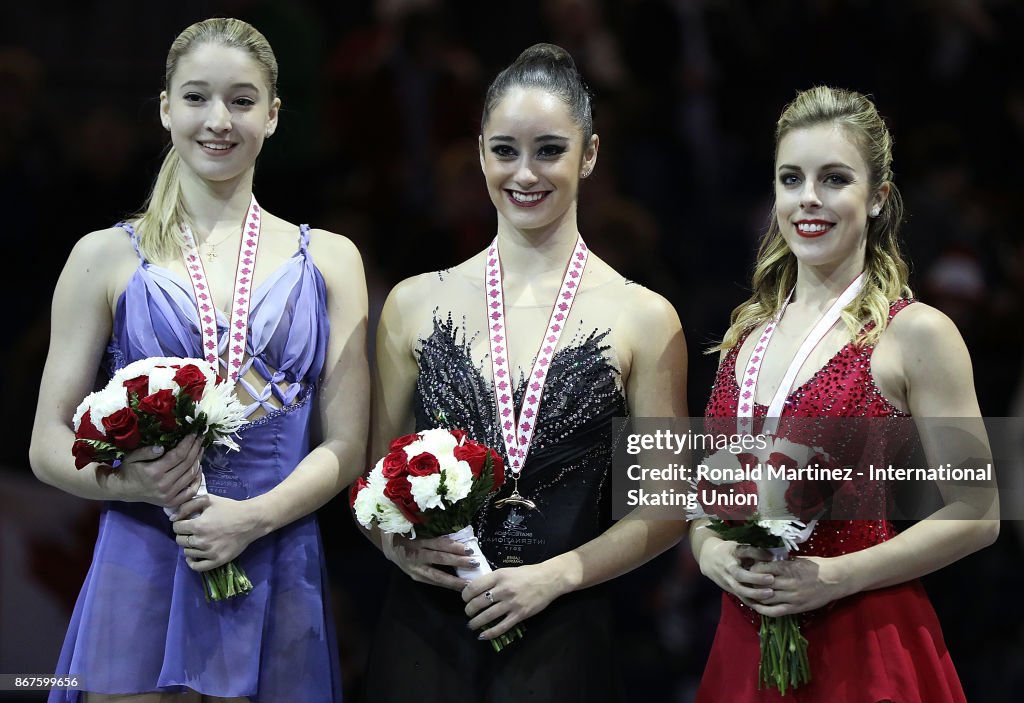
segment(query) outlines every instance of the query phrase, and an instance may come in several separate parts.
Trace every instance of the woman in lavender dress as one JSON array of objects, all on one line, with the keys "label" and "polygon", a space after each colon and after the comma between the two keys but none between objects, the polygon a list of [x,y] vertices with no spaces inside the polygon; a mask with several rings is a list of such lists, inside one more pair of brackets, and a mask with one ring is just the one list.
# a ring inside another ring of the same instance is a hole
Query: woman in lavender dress
[{"label": "woman in lavender dress", "polygon": [[[339,666],[329,610],[321,541],[313,513],[359,473],[364,459],[369,392],[365,353],[366,293],[360,257],[349,240],[327,232],[296,226],[261,210],[252,197],[253,163],[278,124],[277,63],[265,37],[246,23],[231,19],[210,19],[187,28],[170,47],[160,108],[161,123],[171,133],[171,145],[145,210],[129,223],[86,235],[73,249],[54,294],[52,341],[43,377],[31,449],[32,466],[41,480],[81,497],[104,501],[99,536],[90,569],[73,614],[56,673],[78,676],[87,692],[54,691],[50,701],[282,701],[315,703],[340,700]],[[93,386],[99,368],[105,374],[138,359],[155,356],[203,357],[205,346],[217,347],[222,376],[238,369],[237,393],[247,406],[249,423],[239,434],[239,453],[205,452],[192,438],[165,452],[147,446],[134,451],[118,469],[95,463],[77,472],[70,453],[72,411]],[[250,594],[208,604],[204,598],[200,573],[236,559],[255,585]],[[185,267],[183,254],[190,241],[196,247],[206,285]],[[212,495],[196,498],[201,470]],[[175,523],[166,518],[164,506],[179,509]],[[248,324],[236,311],[248,306]]]}]

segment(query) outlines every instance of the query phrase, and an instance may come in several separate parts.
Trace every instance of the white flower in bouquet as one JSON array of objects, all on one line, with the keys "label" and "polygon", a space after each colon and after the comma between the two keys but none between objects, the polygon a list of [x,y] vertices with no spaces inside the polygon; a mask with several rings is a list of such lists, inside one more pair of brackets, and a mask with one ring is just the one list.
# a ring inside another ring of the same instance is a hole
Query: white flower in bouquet
[{"label": "white flower in bouquet", "polygon": [[787,553],[798,550],[799,544],[807,540],[816,525],[813,521],[809,526],[799,520],[791,519],[769,519],[758,520],[757,524],[774,536],[778,537],[783,543]]},{"label": "white flower in bouquet", "polygon": [[418,433],[421,438],[403,447],[409,460],[422,453],[429,453],[436,457],[443,457],[451,454],[459,442],[448,430],[435,428],[426,430]]},{"label": "white flower in bouquet", "polygon": [[109,385],[103,389],[89,396],[90,417],[94,426],[100,431],[104,431],[102,420],[127,406],[128,402],[126,389],[122,386]]},{"label": "white flower in bouquet", "polygon": [[[727,447],[723,447],[706,458],[701,463],[707,466],[709,470],[709,482],[714,485],[728,484],[746,480],[745,472],[749,468],[739,457],[737,453],[733,452]],[[756,456],[756,452],[752,450],[745,453],[745,459],[747,454]],[[750,468],[756,468],[756,464]],[[761,457],[756,457],[760,461]]]},{"label": "white flower in bouquet", "polygon": [[382,494],[382,499],[376,506],[376,516],[380,529],[386,533],[393,533],[404,534],[413,532],[414,528],[413,523],[408,520],[395,505]]},{"label": "white flower in bouquet", "polygon": [[353,509],[360,524],[369,529],[375,519],[383,532],[405,534],[413,531],[413,525],[401,512],[384,494],[388,481],[383,474],[383,460],[380,460],[368,476],[366,488],[358,493],[353,504]]},{"label": "white flower in bouquet", "polygon": [[[92,393],[85,397],[79,406],[77,407],[73,417],[72,424],[74,432],[78,432],[81,426],[81,422],[86,412],[90,411],[93,403],[99,391]],[[99,421],[93,421],[91,424],[95,427],[98,432],[103,433],[104,429]],[[94,417],[91,413],[90,418]]]},{"label": "white flower in bouquet", "polygon": [[111,383],[121,384],[125,381],[144,375],[149,376],[157,366],[165,366],[180,365],[184,363],[191,363],[206,371],[207,362],[196,359],[187,359],[172,357],[148,357],[128,364],[115,372],[111,379]]},{"label": "white flower in bouquet", "polygon": [[441,478],[440,472],[426,476],[412,476],[408,478],[411,488],[411,493],[418,507],[423,511],[434,508],[446,509],[442,497],[439,493]]},{"label": "white flower in bouquet", "polygon": [[207,428],[214,429],[221,435],[213,442],[234,450],[238,450],[238,445],[229,436],[247,423],[244,415],[245,409],[234,393],[233,388],[226,383],[218,385],[208,383],[204,391],[203,397],[196,403],[196,415],[205,414],[206,418]]},{"label": "white flower in bouquet", "polygon": [[161,390],[167,390],[178,391],[178,386],[173,380],[178,369],[173,368],[169,367],[153,367],[148,371],[149,379],[149,394],[154,394]]},{"label": "white flower in bouquet", "polygon": [[[758,511],[761,515],[772,518],[783,518],[790,517],[785,497],[790,481],[777,478],[769,479],[766,472],[757,483],[758,501]],[[767,472],[767,465],[764,470]]]},{"label": "white flower in bouquet", "polygon": [[450,503],[459,501],[468,496],[472,488],[474,478],[470,466],[466,461],[453,459],[454,457],[446,456],[441,462],[441,468],[445,476],[446,498]]},{"label": "white flower in bouquet", "polygon": [[383,460],[380,460],[367,477],[367,486],[357,494],[353,503],[353,509],[359,523],[368,529],[376,515],[377,504],[384,500],[383,491],[386,484],[382,471]]}]

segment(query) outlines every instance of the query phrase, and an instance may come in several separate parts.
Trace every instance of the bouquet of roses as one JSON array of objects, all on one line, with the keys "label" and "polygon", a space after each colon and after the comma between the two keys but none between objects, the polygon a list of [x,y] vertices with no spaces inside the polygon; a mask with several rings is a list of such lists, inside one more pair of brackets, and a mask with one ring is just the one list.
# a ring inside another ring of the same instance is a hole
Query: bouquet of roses
[{"label": "bouquet of roses", "polygon": [[[827,465],[831,459],[824,451],[772,436],[763,452],[732,453],[726,447],[704,460],[704,465],[723,474],[739,477],[760,475],[761,480],[743,479],[730,483],[717,484],[706,478],[694,482],[697,500],[688,512],[688,519],[708,518],[706,527],[724,539],[768,550],[775,560],[784,560],[810,537],[818,518],[824,512],[828,494],[832,487],[817,481],[766,478],[779,469],[790,470]],[[779,617],[761,617],[760,633],[759,687],[774,686],[784,695],[788,689],[811,681],[807,639],[802,634],[797,616],[784,615]],[[726,495],[730,498],[722,502],[721,495]],[[807,523],[802,520],[814,516]]]},{"label": "bouquet of roses", "polygon": [[[78,407],[72,419],[75,436],[72,451],[78,470],[93,462],[106,463],[116,468],[127,453],[141,446],[173,447],[189,434],[201,435],[204,447],[220,445],[236,451],[238,446],[231,436],[245,423],[244,409],[229,384],[222,383],[213,365],[203,359],[169,358],[154,357],[136,361],[117,371],[104,388],[87,396]],[[206,600],[221,600],[252,591],[252,584],[240,567],[234,561],[202,574]],[[205,479],[202,475],[198,496],[207,494]],[[165,507],[165,512],[173,519],[175,512]]]},{"label": "bouquet of roses", "polygon": [[[350,487],[350,501],[358,522],[368,530],[374,523],[385,533],[408,535],[414,540],[418,534],[429,537],[446,536],[467,546],[481,565],[472,569],[456,568],[459,577],[471,580],[490,572],[491,568],[481,551],[471,523],[475,514],[488,496],[501,488],[504,480],[503,460],[494,450],[468,439],[464,430],[429,429],[419,433],[402,436],[391,442],[388,454],[380,459],[366,477],[361,477]],[[523,635],[523,628],[517,628],[491,641],[496,652]]]}]

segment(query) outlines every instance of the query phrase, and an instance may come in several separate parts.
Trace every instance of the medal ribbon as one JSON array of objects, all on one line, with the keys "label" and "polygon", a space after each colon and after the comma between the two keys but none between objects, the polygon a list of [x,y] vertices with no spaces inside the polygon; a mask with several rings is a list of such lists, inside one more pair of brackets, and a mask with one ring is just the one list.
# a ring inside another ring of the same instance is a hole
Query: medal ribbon
[{"label": "medal ribbon", "polygon": [[494,388],[499,420],[511,471],[517,480],[521,471],[533,437],[537,414],[551,361],[571,308],[590,253],[579,234],[575,248],[568,263],[558,295],[555,300],[524,395],[518,417],[514,414],[512,385],[507,356],[508,338],[503,300],[502,275],[497,237],[487,251],[486,264],[485,291],[488,317],[490,321],[489,342]]},{"label": "medal ribbon", "polygon": [[[237,381],[244,355],[251,296],[251,285],[261,228],[260,219],[261,211],[253,195],[244,224],[237,262],[230,317],[227,362],[226,367],[229,380],[233,383]],[[185,240],[181,247],[183,259],[191,281],[196,300],[202,340],[202,349],[205,359],[212,364],[218,366],[219,354],[216,313],[202,260],[197,250],[195,239],[190,227],[184,225],[183,232]]]},{"label": "medal ribbon", "polygon": [[[785,403],[798,372],[814,349],[841,317],[842,310],[857,296],[863,285],[864,274],[860,273],[820,318],[804,339],[790,363],[769,405],[763,432],[772,435],[777,427]],[[779,323],[792,296],[792,290],[779,312],[766,327],[750,357],[743,378],[737,412],[737,424],[740,434],[751,434],[752,420],[757,383],[762,362],[775,328]]]}]

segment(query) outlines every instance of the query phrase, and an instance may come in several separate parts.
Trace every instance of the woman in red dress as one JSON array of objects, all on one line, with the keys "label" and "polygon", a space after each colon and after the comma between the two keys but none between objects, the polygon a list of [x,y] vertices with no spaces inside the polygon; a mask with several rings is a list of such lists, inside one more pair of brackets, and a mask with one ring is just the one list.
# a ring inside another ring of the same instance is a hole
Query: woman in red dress
[{"label": "woman in red dress", "polygon": [[[870,99],[852,92],[819,86],[802,93],[784,110],[776,129],[775,204],[771,224],[758,252],[750,299],[737,307],[720,348],[721,362],[706,413],[709,420],[749,416],[755,428],[767,417],[915,418],[929,466],[936,466],[954,453],[953,437],[922,418],[979,418],[969,354],[954,324],[936,309],[910,299],[907,268],[896,243],[903,205],[892,179],[891,136]],[[691,530],[692,547],[703,573],[723,588],[722,614],[697,698],[698,703],[776,701],[847,703],[939,703],[965,700],[935,614],[918,578],[990,544],[998,534],[998,503],[974,510],[944,486],[945,507],[898,534],[882,515],[852,515],[875,519],[821,520],[793,559],[771,562],[764,552],[724,540],[705,529]],[[799,614],[808,645],[812,680],[782,696],[775,688],[758,689],[759,618]],[[897,449],[902,440],[876,432],[870,443],[876,457]]]}]

